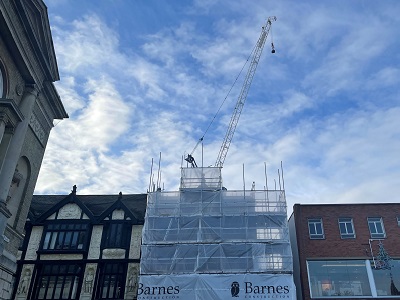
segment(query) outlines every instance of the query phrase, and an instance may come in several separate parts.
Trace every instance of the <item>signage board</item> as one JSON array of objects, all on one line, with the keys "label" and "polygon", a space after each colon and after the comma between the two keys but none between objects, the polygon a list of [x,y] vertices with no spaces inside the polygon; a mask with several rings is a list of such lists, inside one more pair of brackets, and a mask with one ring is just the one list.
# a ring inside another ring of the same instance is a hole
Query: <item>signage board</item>
[{"label": "signage board", "polygon": [[188,300],[218,300],[220,299],[225,300],[230,299],[234,300],[249,299],[296,299],[296,293],[292,275],[286,274],[252,274],[197,274],[145,275],[141,275],[138,290],[137,300],[163,299],[167,300],[171,299]]}]

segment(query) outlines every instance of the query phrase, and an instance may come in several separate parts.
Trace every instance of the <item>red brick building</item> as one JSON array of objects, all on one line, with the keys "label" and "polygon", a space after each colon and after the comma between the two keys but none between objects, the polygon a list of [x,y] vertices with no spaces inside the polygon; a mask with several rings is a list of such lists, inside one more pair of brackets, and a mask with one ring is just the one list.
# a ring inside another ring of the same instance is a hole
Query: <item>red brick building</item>
[{"label": "red brick building", "polygon": [[335,204],[311,205],[295,204],[289,222],[289,228],[293,253],[294,277],[297,290],[297,299],[307,300],[312,299],[393,299],[400,298],[400,203],[381,203],[379,204]]}]

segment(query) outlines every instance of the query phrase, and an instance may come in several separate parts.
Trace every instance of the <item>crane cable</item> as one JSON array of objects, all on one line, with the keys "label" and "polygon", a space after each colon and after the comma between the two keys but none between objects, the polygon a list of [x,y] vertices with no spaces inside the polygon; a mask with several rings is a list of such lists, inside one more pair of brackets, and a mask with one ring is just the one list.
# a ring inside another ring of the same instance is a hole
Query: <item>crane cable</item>
[{"label": "crane cable", "polygon": [[196,149],[200,142],[202,142],[205,136],[216,118],[225,102],[230,94],[238,79],[242,73],[245,67],[249,61],[252,56],[254,51],[255,51],[257,44],[258,43],[256,43],[247,59],[236,78],[235,79],[227,94],[222,102],[214,116],[208,126],[203,135],[198,141],[196,145],[192,151],[190,155],[191,156]]}]

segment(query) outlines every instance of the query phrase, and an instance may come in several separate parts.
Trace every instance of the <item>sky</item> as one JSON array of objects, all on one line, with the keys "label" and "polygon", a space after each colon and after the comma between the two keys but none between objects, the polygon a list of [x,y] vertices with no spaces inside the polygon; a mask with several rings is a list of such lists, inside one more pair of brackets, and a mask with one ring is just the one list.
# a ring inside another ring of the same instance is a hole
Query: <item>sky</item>
[{"label": "sky", "polygon": [[[400,1],[346,0],[325,1],[211,0],[135,0],[104,0],[88,1],[66,0],[46,0],[59,71],[61,79],[55,84],[70,118],[54,121],[34,194],[68,194],[76,183],[79,194],[147,193],[151,176],[166,191],[178,190],[180,179],[180,168],[187,165],[182,158],[193,150],[200,137],[205,137],[193,153],[198,165],[214,166],[248,67],[247,60],[269,16],[277,16],[269,34],[222,170],[223,181],[228,190],[250,189],[254,181],[256,189],[274,188],[280,184],[285,188],[289,215],[294,204],[398,202],[400,192],[400,32]],[[277,53],[271,54],[271,41]]]}]

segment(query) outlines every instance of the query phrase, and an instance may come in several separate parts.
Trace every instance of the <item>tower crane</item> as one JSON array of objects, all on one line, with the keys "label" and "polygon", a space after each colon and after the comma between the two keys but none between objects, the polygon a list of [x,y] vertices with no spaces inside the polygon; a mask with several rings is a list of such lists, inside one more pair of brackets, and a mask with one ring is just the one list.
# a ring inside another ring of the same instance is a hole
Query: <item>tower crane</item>
[{"label": "tower crane", "polygon": [[[276,21],[276,16],[271,16],[273,17],[269,17],[266,23],[263,27],[259,38],[253,53],[252,59],[248,70],[240,93],[236,104],[225,136],[217,158],[215,163],[215,167],[222,167],[224,163],[226,157],[234,134],[245,102],[255,73],[257,67],[269,32],[273,21]],[[275,52],[273,41],[271,44],[272,48],[272,53],[276,53]]]},{"label": "tower crane", "polygon": [[[215,167],[223,167],[224,162],[226,157],[234,134],[245,102],[254,76],[263,50],[266,40],[271,28],[272,22],[276,21],[276,16],[272,16],[267,19],[266,24],[262,28],[260,36],[254,49],[252,53],[252,58],[242,87],[234,109],[233,113],[231,117],[230,122],[217,158],[215,163]],[[204,136],[200,138],[192,152],[184,159],[194,167],[198,167],[192,155],[198,146],[203,140]],[[272,51],[270,52],[275,53],[275,50],[273,42],[271,42]]]}]

